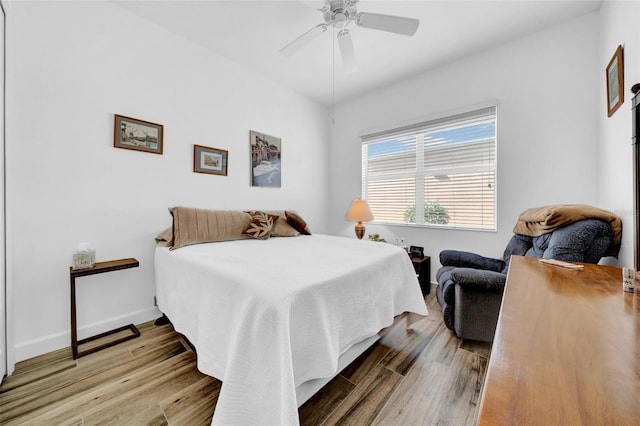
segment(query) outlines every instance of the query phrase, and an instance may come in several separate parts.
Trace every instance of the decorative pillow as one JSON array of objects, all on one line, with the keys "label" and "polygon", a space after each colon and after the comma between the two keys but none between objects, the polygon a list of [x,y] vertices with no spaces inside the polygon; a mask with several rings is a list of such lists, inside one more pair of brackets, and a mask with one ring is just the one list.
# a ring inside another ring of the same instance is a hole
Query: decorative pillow
[{"label": "decorative pillow", "polygon": [[170,249],[172,250],[189,245],[201,243],[241,239],[243,236],[243,232],[251,220],[251,215],[241,211],[210,210],[181,207],[175,207],[169,209],[173,217],[173,243]]},{"label": "decorative pillow", "polygon": [[251,213],[251,219],[249,223],[245,228],[242,233],[244,235],[252,238],[266,240],[271,236],[274,225],[278,218],[278,215],[273,215],[260,211],[256,211]]},{"label": "decorative pillow", "polygon": [[159,245],[165,247],[171,247],[173,243],[173,231],[172,227],[167,228],[167,229],[156,236],[155,239],[158,244]]},{"label": "decorative pillow", "polygon": [[296,212],[290,211],[285,211],[285,216],[288,223],[295,229],[299,232],[304,235],[311,235],[311,232],[308,227],[306,222]]},{"label": "decorative pillow", "polygon": [[274,225],[272,232],[272,237],[293,237],[299,235],[298,231],[289,224],[284,216],[279,216]]},{"label": "decorative pillow", "polygon": [[[283,210],[276,211],[268,210],[263,210],[262,212],[272,215],[278,216],[277,220],[276,220],[272,229],[271,237],[292,237],[298,235],[298,231],[289,224],[286,220],[285,211]],[[247,211],[247,213],[252,214],[256,213],[256,211]]]}]

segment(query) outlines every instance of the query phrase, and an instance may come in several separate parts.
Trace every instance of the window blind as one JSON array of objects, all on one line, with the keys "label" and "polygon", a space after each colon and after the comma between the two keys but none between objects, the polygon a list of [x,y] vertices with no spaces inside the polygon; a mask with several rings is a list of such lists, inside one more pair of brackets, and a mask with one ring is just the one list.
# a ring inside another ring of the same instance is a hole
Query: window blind
[{"label": "window blind", "polygon": [[369,134],[362,136],[362,197],[368,200],[376,222],[393,223],[406,223],[429,226],[470,228],[486,230],[496,230],[496,106]]}]

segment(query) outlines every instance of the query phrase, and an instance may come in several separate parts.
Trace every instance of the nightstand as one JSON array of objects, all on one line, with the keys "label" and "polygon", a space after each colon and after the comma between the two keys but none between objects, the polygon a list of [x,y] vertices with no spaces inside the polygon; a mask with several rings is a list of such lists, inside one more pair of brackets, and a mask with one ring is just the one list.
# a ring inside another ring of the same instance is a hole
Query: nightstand
[{"label": "nightstand", "polygon": [[415,257],[411,258],[415,271],[418,276],[418,278],[423,296],[425,296],[430,293],[431,286],[430,279],[430,256],[424,256],[422,257]]},{"label": "nightstand", "polygon": [[[130,339],[140,336],[139,330],[132,324],[128,325],[87,338],[78,341],[77,336],[76,307],[76,288],[75,279],[79,277],[119,270],[138,267],[140,263],[134,258],[126,258],[117,260],[102,262],[96,262],[92,268],[78,269],[69,268],[70,274],[71,308],[71,341],[73,360],[81,357],[115,345]],[[79,352],[77,347],[81,344],[93,341],[126,330],[130,330],[132,334],[125,336],[104,344]]]}]

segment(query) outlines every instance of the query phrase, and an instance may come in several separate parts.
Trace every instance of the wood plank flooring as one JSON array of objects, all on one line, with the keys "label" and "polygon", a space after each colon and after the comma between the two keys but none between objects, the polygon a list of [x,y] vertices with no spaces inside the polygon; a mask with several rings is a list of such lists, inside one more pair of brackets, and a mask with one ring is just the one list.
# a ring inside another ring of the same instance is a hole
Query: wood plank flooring
[{"label": "wood plank flooring", "polygon": [[[221,382],[199,372],[196,367],[196,355],[188,343],[168,325],[156,326],[149,322],[138,326],[142,336],[76,360],[71,358],[71,348],[66,348],[20,362],[11,376],[5,378],[0,388],[0,425],[209,425],[214,411]],[[490,349],[490,344],[459,340],[444,326],[440,309],[433,292],[425,298],[431,315],[406,331],[404,318],[398,318],[379,341],[300,408],[300,422],[304,425],[470,425],[475,423],[476,410]]]}]

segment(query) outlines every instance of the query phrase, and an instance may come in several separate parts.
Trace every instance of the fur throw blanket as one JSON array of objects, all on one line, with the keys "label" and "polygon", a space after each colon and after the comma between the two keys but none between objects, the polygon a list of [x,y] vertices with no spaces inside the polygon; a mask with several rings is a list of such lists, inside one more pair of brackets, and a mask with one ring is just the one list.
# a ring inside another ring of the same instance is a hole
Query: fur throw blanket
[{"label": "fur throw blanket", "polygon": [[564,205],[556,205],[533,208],[527,210],[521,213],[513,230],[514,233],[534,237],[549,233],[568,224],[581,220],[588,219],[597,219],[609,223],[613,232],[613,242],[605,255],[617,257],[620,248],[622,231],[622,223],[619,217],[609,211],[588,205],[578,204],[566,204]]}]

